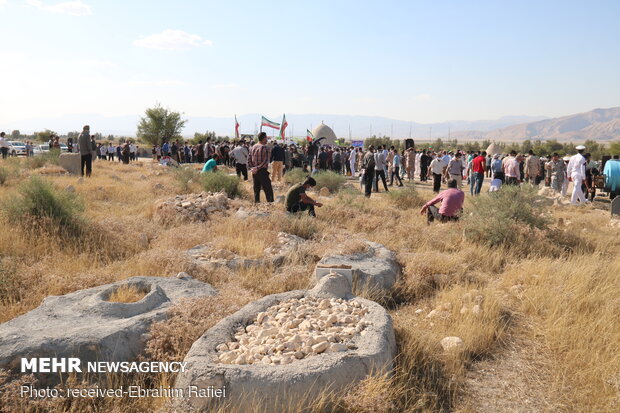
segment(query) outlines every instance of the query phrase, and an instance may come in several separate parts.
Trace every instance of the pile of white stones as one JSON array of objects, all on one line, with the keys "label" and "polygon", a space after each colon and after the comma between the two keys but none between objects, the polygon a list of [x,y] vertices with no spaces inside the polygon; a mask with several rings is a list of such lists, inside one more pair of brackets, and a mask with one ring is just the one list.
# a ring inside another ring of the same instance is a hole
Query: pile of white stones
[{"label": "pile of white stones", "polygon": [[177,219],[193,221],[205,221],[209,214],[218,211],[225,211],[228,206],[228,199],[225,193],[220,192],[215,194],[206,192],[197,194],[177,195],[177,196],[160,201],[155,206],[155,217],[158,222],[162,222]]},{"label": "pile of white stones", "polygon": [[371,323],[363,319],[369,310],[357,301],[338,298],[326,298],[304,297],[299,299],[294,298],[270,307],[266,311],[258,313],[254,322],[246,327],[239,327],[235,336],[236,341],[221,344],[217,346],[219,362],[226,364],[255,364],[276,365],[289,364],[295,361],[326,352],[341,352],[356,348],[354,338],[366,333],[365,328]]}]

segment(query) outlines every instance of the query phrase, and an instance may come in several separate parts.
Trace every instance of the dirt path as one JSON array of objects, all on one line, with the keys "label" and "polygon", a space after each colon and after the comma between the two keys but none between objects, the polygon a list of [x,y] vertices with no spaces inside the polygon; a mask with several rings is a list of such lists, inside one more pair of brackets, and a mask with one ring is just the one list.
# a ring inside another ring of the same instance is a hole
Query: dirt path
[{"label": "dirt path", "polygon": [[489,358],[475,362],[470,367],[466,375],[462,396],[455,404],[454,411],[463,413],[470,412],[545,412],[562,410],[557,405],[553,405],[547,400],[548,396],[545,385],[547,369],[543,362],[544,356],[538,343],[513,337],[505,347]]}]

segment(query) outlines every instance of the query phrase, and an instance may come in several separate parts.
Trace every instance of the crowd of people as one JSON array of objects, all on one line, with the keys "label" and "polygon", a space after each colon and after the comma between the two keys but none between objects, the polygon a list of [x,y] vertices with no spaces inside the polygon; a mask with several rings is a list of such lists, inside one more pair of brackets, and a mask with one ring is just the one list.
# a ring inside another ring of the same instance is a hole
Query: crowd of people
[{"label": "crowd of people", "polygon": [[[540,157],[531,150],[526,154],[520,154],[515,151],[504,154],[493,154],[482,151],[434,151],[430,149],[418,150],[412,147],[403,150],[383,145],[377,147],[371,146],[365,149],[351,146],[345,147],[325,145],[313,148],[312,142],[306,145],[284,144],[278,141],[268,142],[267,134],[260,132],[256,145],[250,141],[215,141],[210,138],[193,144],[178,141],[164,141],[162,145],[154,145],[151,150],[153,160],[165,163],[202,163],[202,173],[217,171],[217,165],[224,165],[235,169],[237,175],[245,180],[252,176],[255,202],[260,202],[260,192],[264,191],[267,202],[273,202],[272,180],[276,182],[282,181],[284,174],[294,168],[301,168],[310,175],[322,171],[329,171],[359,178],[361,188],[367,197],[383,188],[387,192],[392,185],[404,186],[403,180],[427,182],[431,180],[434,193],[440,193],[442,186],[448,186],[448,190],[460,190],[466,183],[472,196],[480,194],[485,179],[490,179],[489,191],[499,191],[503,185],[518,185],[525,183],[537,186],[542,183],[551,188],[553,192],[566,196],[569,182],[574,182],[571,203],[575,204],[588,202],[594,199],[595,194],[594,177],[599,174],[599,167],[582,145],[577,147],[578,154],[561,158],[557,153]],[[128,163],[137,159],[139,147],[133,142],[127,141],[118,144],[108,143],[97,143],[87,124],[75,143],[69,139],[68,152],[80,152],[82,160],[82,175],[91,176],[93,159]],[[317,205],[309,197],[301,195],[301,188],[311,188],[313,180],[298,184],[296,198],[302,197],[289,208],[297,210],[308,210],[314,215],[314,209],[292,206],[310,200],[312,206]],[[441,214],[429,205],[423,210],[437,219]],[[59,137],[51,137],[49,144],[50,148],[60,148]]]}]

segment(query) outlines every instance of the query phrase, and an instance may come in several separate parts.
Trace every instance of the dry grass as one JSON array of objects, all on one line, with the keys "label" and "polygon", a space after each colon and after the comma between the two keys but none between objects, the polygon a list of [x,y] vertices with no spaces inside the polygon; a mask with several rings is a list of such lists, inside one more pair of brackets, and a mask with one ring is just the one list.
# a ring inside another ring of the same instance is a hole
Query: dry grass
[{"label": "dry grass", "polygon": [[[0,219],[5,230],[0,232],[0,321],[7,321],[37,306],[45,296],[62,294],[138,275],[169,276],[181,271],[214,285],[220,295],[177,305],[167,321],[154,325],[145,358],[161,360],[181,360],[195,339],[220,319],[260,296],[311,286],[313,265],[326,253],[363,252],[362,238],[381,243],[396,252],[404,272],[392,295],[379,297],[369,291],[361,293],[386,305],[393,317],[398,347],[395,370],[391,376],[375,375],[341,393],[327,392],[310,402],[307,411],[378,412],[404,412],[466,410],[485,411],[474,399],[462,403],[468,371],[482,358],[488,363],[513,348],[515,343],[535,342],[544,376],[526,372],[516,377],[524,387],[535,385],[548,410],[581,411],[614,411],[618,408],[620,383],[620,323],[618,315],[620,290],[620,233],[607,225],[608,217],[593,207],[573,208],[538,204],[550,221],[541,238],[527,231],[520,232],[515,244],[489,245],[464,236],[465,222],[426,226],[425,218],[417,213],[420,201],[433,196],[428,185],[416,183],[416,190],[396,196],[374,195],[368,201],[356,190],[346,189],[325,200],[325,207],[317,209],[318,218],[285,214],[280,205],[258,207],[271,212],[270,217],[242,220],[230,214],[205,223],[175,224],[163,228],[152,221],[152,205],[157,199],[196,189],[199,185],[148,163],[127,166],[96,161],[93,178],[80,182],[72,176],[47,176],[59,189],[71,184],[85,203],[84,217],[89,223],[88,232],[61,245],[58,237],[48,234],[33,235],[29,228]],[[194,265],[184,252],[205,241],[247,257],[261,257],[265,248],[272,246],[281,230],[310,240],[294,249],[280,268],[265,267],[235,271],[225,270],[210,271]],[[167,400],[113,400],[67,401],[46,405],[39,401],[26,407],[11,399],[7,411],[149,411],[167,408]],[[0,200],[12,195],[23,178],[36,172],[16,164],[4,165],[11,172],[0,193]],[[172,382],[173,376],[120,376],[109,379],[140,382],[153,387]],[[444,353],[439,343],[445,336],[460,336],[465,344],[458,352]],[[299,411],[301,406],[283,399],[281,411]],[[233,204],[251,210],[250,202],[240,199]],[[285,194],[287,187],[276,185],[276,195]],[[498,367],[497,380],[507,377]],[[251,194],[251,182],[241,184]],[[143,235],[149,239],[148,246],[139,241]],[[164,186],[164,190],[153,189],[156,182]],[[464,209],[471,208],[469,195]],[[561,217],[565,226],[556,224]]]},{"label": "dry grass", "polygon": [[148,293],[146,289],[133,285],[127,284],[117,288],[111,293],[107,299],[107,301],[111,302],[124,303],[132,303],[137,302],[144,298]]}]

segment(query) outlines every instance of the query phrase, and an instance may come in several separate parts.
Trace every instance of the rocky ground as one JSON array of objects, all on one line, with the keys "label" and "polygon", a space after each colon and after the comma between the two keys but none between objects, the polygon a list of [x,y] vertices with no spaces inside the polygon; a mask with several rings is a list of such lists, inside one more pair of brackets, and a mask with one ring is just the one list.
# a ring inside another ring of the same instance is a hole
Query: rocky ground
[{"label": "rocky ground", "polygon": [[292,299],[274,306],[258,314],[255,321],[246,327],[239,327],[234,341],[220,344],[217,349],[220,353],[219,359],[222,363],[239,364],[288,364],[294,361],[322,353],[346,351],[354,347],[353,338],[363,333],[368,323],[362,319],[368,310],[358,302],[341,299],[322,299],[311,297],[305,297],[300,299]]}]

